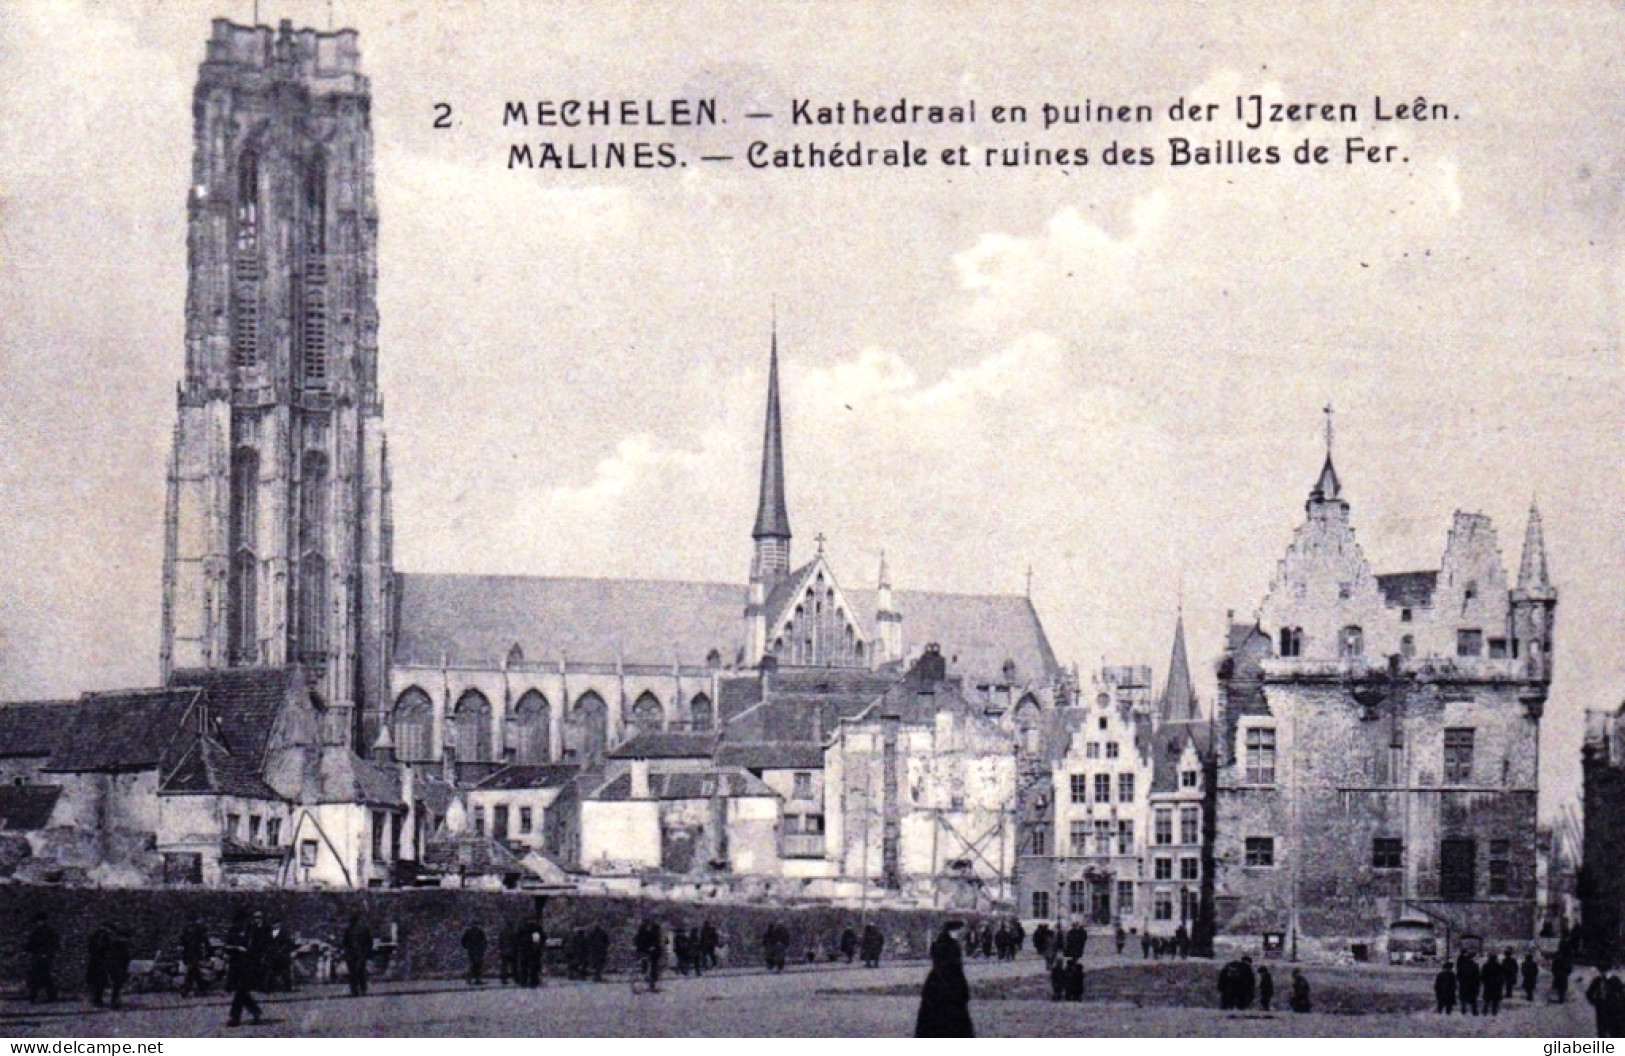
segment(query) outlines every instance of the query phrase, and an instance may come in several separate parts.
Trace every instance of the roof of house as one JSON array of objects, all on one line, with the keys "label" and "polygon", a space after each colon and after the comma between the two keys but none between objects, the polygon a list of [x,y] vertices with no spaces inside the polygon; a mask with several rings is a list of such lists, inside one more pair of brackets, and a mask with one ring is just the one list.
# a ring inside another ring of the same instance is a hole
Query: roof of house
[{"label": "roof of house", "polygon": [[59,785],[31,785],[17,786],[0,786],[0,831],[30,831],[42,829],[48,826],[54,808],[63,790]]},{"label": "roof of house", "polygon": [[246,760],[231,753],[212,736],[193,734],[177,761],[161,782],[160,795],[213,794],[271,800],[282,798],[262,779],[259,770]]},{"label": "roof of house", "polygon": [[200,695],[196,688],[170,688],[88,694],[75,703],[73,716],[62,723],[59,737],[44,771],[58,772],[123,771],[156,768],[178,761],[180,751],[184,749],[184,719]]},{"label": "roof of house", "polygon": [[304,675],[296,668],[248,667],[211,670],[185,669],[172,672],[170,687],[197,687],[203,689],[210,717],[218,724],[219,738],[227,750],[256,770],[262,769],[271,734],[281,708],[291,693],[304,687]]},{"label": "roof of house", "polygon": [[1375,576],[1387,605],[1394,607],[1430,607],[1436,589],[1439,572],[1434,570],[1381,574]]},{"label": "roof of house", "polygon": [[[742,585],[672,581],[407,573],[398,575],[400,603],[395,658],[403,665],[438,665],[443,661],[499,667],[515,643],[529,660],[644,664],[703,663],[714,650],[724,662],[732,662],[744,644],[746,588]],[[971,595],[901,590],[894,592],[894,608],[902,615],[904,640],[910,643],[940,642],[952,670],[991,677],[1001,674],[1008,661],[1019,679],[1047,679],[1060,669],[1031,600],[1019,595]],[[843,589],[866,636],[875,637],[876,591]]]},{"label": "roof of house", "polygon": [[[652,773],[648,775],[650,798],[658,800],[686,800],[747,797],[777,797],[778,793],[759,779],[744,770],[736,768],[719,769],[707,772],[689,773]],[[631,773],[624,772],[585,797],[597,801],[631,801]]]},{"label": "roof of house", "polygon": [[712,732],[670,731],[645,731],[637,734],[608,753],[608,758],[621,759],[643,758],[648,759],[711,758],[716,745],[717,735]]},{"label": "roof of house", "polygon": [[741,768],[753,771],[778,770],[807,770],[822,769],[824,765],[824,751],[822,745],[808,741],[726,743],[717,746],[716,761],[719,766]]},{"label": "roof of house", "polygon": [[1198,754],[1206,754],[1211,747],[1212,725],[1205,721],[1166,722],[1156,726],[1152,733],[1153,793],[1164,793],[1177,791],[1179,787],[1179,764],[1187,743],[1193,744]]},{"label": "roof of house", "polygon": [[64,724],[73,715],[74,701],[33,701],[0,704],[0,758],[13,757],[42,757],[49,756]]},{"label": "roof of house", "polygon": [[580,771],[580,767],[570,764],[518,764],[507,766],[489,775],[473,787],[479,790],[511,790],[560,788],[575,778]]}]

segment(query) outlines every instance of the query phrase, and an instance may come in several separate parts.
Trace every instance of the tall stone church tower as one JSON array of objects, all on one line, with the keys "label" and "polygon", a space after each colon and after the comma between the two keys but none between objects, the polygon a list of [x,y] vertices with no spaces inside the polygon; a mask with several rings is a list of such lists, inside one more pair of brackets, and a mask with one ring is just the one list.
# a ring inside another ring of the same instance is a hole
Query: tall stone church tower
[{"label": "tall stone church tower", "polygon": [[389,470],[377,381],[376,234],[369,82],[360,73],[356,32],[243,26],[216,19],[194,93],[194,156],[189,212],[185,371],[168,480],[161,663],[166,681],[174,669],[300,665],[328,708],[332,741],[369,746],[387,695],[393,588]]}]

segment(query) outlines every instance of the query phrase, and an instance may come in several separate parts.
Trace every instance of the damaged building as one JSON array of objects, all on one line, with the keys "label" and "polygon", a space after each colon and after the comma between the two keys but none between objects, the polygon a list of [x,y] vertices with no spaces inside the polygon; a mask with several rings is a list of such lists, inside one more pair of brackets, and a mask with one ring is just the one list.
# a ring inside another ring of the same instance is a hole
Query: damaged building
[{"label": "damaged building", "polygon": [[1255,623],[1232,625],[1220,669],[1214,903],[1221,942],[1255,949],[1266,937],[1296,951],[1342,956],[1377,953],[1395,921],[1435,928],[1439,939],[1473,933],[1492,941],[1530,939],[1535,930],[1539,726],[1552,672],[1556,591],[1549,578],[1540,514],[1530,509],[1516,581],[1509,585],[1492,523],[1482,514],[1456,512],[1438,569],[1374,574],[1355,537],[1348,502],[1332,461],[1329,453]]}]

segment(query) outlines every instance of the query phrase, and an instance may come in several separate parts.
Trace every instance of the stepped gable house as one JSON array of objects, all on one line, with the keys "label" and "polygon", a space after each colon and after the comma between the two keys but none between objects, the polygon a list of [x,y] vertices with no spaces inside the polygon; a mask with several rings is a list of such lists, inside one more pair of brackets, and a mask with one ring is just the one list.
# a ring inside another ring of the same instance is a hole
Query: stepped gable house
[{"label": "stepped gable house", "polygon": [[1331,458],[1328,434],[1328,456],[1254,625],[1233,625],[1220,669],[1215,907],[1221,941],[1252,945],[1271,932],[1292,948],[1313,944],[1344,954],[1356,943],[1377,951],[1395,920],[1426,921],[1491,941],[1528,939],[1534,934],[1538,733],[1552,672],[1556,591],[1549,579],[1539,512],[1531,508],[1516,583],[1509,586],[1493,526],[1482,514],[1456,512],[1437,570],[1374,574],[1354,536],[1348,503]]}]

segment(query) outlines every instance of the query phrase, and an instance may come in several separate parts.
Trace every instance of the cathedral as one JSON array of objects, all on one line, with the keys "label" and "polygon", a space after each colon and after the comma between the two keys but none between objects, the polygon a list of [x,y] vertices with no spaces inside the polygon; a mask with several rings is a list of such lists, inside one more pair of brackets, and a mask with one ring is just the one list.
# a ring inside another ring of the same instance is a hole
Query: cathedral
[{"label": "cathedral", "polygon": [[377,212],[372,183],[368,82],[359,72],[355,33],[243,27],[217,21],[198,83],[189,240],[186,364],[169,478],[164,575],[162,670],[299,664],[357,750],[412,762],[454,761],[476,772],[506,763],[594,762],[639,730],[714,730],[729,720],[729,683],[765,670],[898,671],[928,643],[942,643],[954,671],[990,697],[1035,692],[1048,698],[1061,671],[1028,598],[895,590],[883,565],[872,589],[845,589],[822,550],[794,565],[784,466],[776,333],[771,341],[759,501],[747,584],[397,572],[393,567],[390,470],[377,382]]}]

